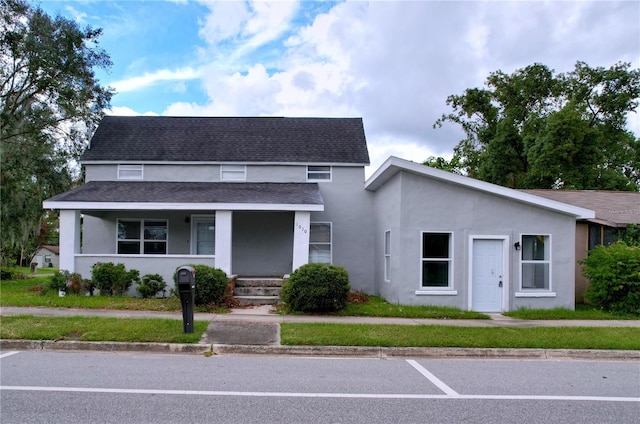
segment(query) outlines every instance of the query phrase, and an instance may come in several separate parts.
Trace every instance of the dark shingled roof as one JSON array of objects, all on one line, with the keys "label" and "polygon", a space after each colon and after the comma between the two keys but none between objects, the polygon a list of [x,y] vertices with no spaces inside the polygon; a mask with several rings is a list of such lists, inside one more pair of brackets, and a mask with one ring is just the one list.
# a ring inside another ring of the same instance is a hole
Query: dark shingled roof
[{"label": "dark shingled roof", "polygon": [[595,190],[553,190],[533,189],[531,190],[522,190],[528,193],[542,197],[585,208],[595,211],[595,219],[589,221],[601,222],[611,226],[625,226],[631,223],[640,224],[640,192],[615,191]]},{"label": "dark shingled roof", "polygon": [[153,182],[131,181],[92,181],[47,200],[49,202],[96,202],[181,203],[185,204],[202,203],[226,203],[287,204],[324,205],[317,183],[237,183],[217,182],[213,183],[201,182]]},{"label": "dark shingled roof", "polygon": [[81,157],[81,161],[171,161],[250,162],[339,163],[369,164],[369,157],[361,118],[297,118],[275,117],[195,117],[105,116],[96,131],[87,150]]}]

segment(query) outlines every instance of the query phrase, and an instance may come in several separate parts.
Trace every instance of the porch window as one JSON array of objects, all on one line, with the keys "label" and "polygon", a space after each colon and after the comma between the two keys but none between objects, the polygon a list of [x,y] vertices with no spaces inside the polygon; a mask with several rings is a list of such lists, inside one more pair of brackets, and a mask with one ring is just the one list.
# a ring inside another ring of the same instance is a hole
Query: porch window
[{"label": "porch window", "polygon": [[390,231],[386,231],[384,234],[384,281],[390,281],[390,261],[391,257],[390,250]]},{"label": "porch window", "polygon": [[421,286],[424,288],[446,288],[451,286],[451,275],[452,263],[451,244],[452,233],[447,233],[422,232],[421,279]]},{"label": "porch window", "polygon": [[221,165],[221,181],[246,181],[246,165]]},{"label": "porch window", "polygon": [[332,246],[331,242],[332,238],[331,223],[310,223],[309,250],[309,263],[332,263]]},{"label": "porch window", "polygon": [[117,225],[117,254],[167,254],[167,243],[168,225],[166,220],[118,220]]},{"label": "porch window", "polygon": [[130,164],[132,165],[118,164],[118,179],[136,180],[143,179],[143,164]]},{"label": "porch window", "polygon": [[317,181],[331,181],[331,166],[307,166],[307,181],[312,181],[310,182]]},{"label": "porch window", "polygon": [[215,220],[214,216],[193,216],[191,221],[192,223],[192,254],[199,255],[215,255]]},{"label": "porch window", "polygon": [[551,290],[550,271],[550,253],[551,248],[549,235],[522,235],[521,248],[521,273],[522,277],[521,282],[523,289]]},{"label": "porch window", "polygon": [[618,239],[619,235],[617,228],[596,224],[590,223],[588,227],[589,229],[589,241],[588,250],[592,250],[596,247],[600,245],[608,246],[613,243]]}]

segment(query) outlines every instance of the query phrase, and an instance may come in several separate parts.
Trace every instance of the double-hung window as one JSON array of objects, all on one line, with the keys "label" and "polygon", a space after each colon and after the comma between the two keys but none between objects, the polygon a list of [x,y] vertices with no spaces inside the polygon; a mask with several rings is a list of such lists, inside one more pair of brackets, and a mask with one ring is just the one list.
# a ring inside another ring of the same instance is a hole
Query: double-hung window
[{"label": "double-hung window", "polygon": [[139,180],[143,179],[143,164],[118,164],[118,179],[131,180]]},{"label": "double-hung window", "polygon": [[452,233],[430,232],[422,232],[422,239],[421,270],[421,288],[450,288],[452,285],[451,279],[452,275]]},{"label": "double-hung window", "polygon": [[550,265],[550,260],[551,248],[549,235],[522,235],[521,246],[521,282],[523,290],[551,290]]},{"label": "double-hung window", "polygon": [[331,223],[310,223],[309,246],[309,263],[332,263],[332,238]]},{"label": "double-hung window", "polygon": [[221,165],[221,181],[246,181],[246,165]]},{"label": "double-hung window", "polygon": [[331,181],[331,166],[307,166],[307,181],[311,182],[318,181],[322,181],[326,182]]},{"label": "double-hung window", "polygon": [[167,243],[168,225],[166,220],[118,220],[117,225],[117,254],[160,254],[162,255],[167,253]]},{"label": "double-hung window", "polygon": [[385,231],[384,236],[384,281],[389,282],[390,280],[390,263],[391,259],[390,244],[391,239],[390,231]]}]

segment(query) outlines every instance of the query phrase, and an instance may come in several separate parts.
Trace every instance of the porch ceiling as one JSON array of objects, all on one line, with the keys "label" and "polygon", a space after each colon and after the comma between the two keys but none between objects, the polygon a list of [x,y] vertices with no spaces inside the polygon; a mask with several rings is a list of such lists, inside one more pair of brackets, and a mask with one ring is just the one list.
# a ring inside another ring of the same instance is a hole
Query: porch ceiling
[{"label": "porch ceiling", "polygon": [[42,204],[47,209],[101,210],[233,210],[291,210],[324,211],[324,203],[317,183],[275,183],[169,182],[121,181],[92,181],[47,200]]}]

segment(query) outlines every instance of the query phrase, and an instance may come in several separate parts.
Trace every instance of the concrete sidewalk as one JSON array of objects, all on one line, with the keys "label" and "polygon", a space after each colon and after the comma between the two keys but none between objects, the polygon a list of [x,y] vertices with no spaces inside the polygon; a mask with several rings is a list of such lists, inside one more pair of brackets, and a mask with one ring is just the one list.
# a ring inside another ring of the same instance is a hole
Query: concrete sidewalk
[{"label": "concrete sidewalk", "polygon": [[[229,314],[194,313],[194,319],[211,322],[198,345],[183,344],[56,341],[36,341],[4,340],[0,342],[0,350],[22,350],[26,349],[165,352],[170,353],[249,354],[339,356],[382,357],[470,357],[501,358],[545,358],[640,359],[640,351],[577,350],[547,349],[472,349],[450,348],[409,348],[281,346],[279,337],[280,323],[312,323],[317,322],[363,324],[433,325],[477,327],[538,327],[542,326],[565,327],[640,327],[640,320],[613,320],[609,321],[583,320],[541,320],[531,321],[515,319],[498,314],[491,314],[491,320],[464,320],[327,316],[323,315],[280,315],[275,313],[270,306],[231,310]],[[182,320],[181,311],[169,312],[100,310],[37,307],[2,307],[0,315],[71,316],[90,316],[132,318],[164,318]]]}]

